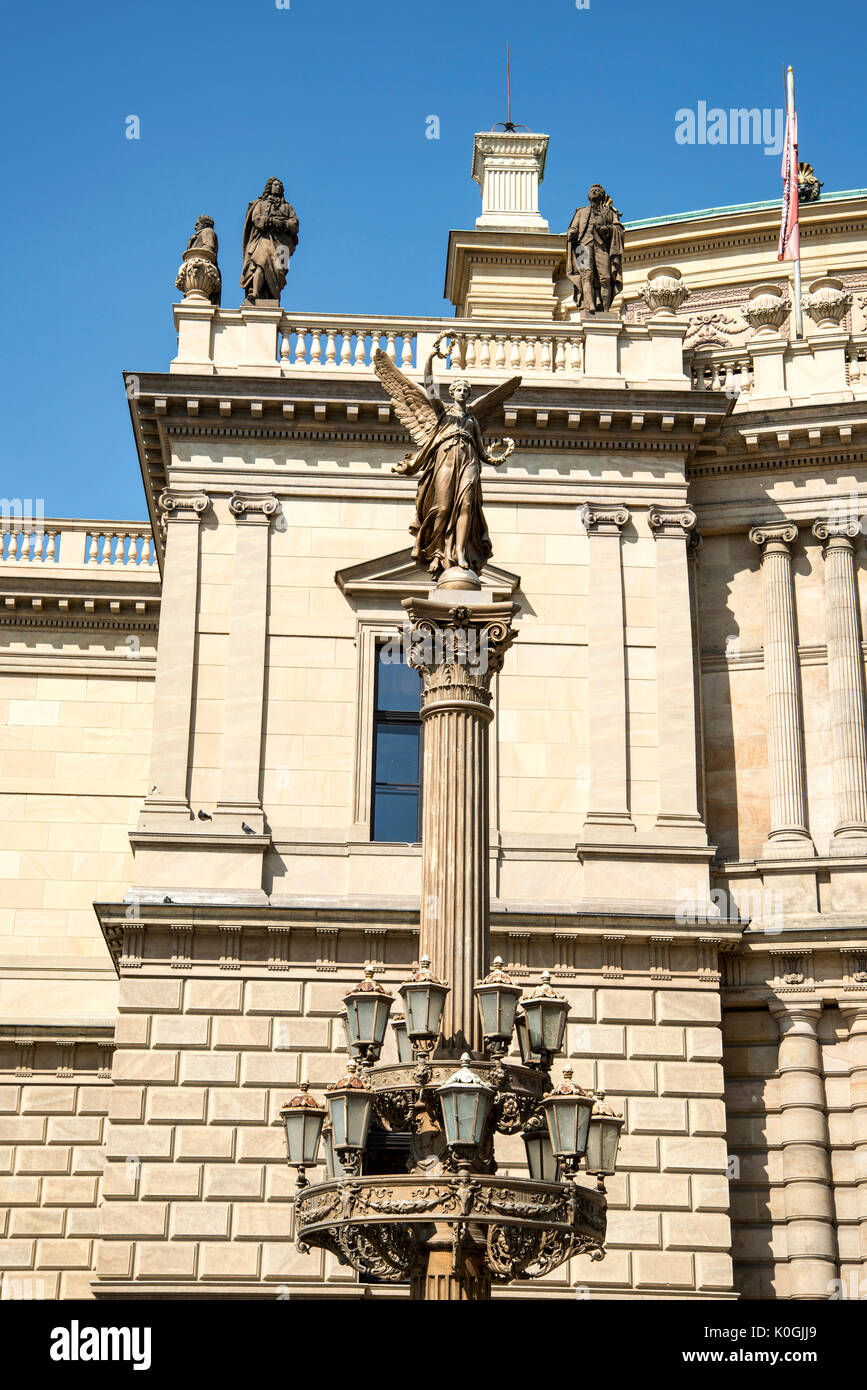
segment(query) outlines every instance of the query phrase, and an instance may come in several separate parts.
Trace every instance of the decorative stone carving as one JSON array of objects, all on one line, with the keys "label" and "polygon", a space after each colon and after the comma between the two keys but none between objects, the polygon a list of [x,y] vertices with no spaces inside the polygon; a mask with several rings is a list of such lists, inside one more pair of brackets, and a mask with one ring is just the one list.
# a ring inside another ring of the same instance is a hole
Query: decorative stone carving
[{"label": "decorative stone carving", "polygon": [[206,493],[184,493],[171,489],[165,489],[161,494],[158,500],[158,506],[161,512],[168,518],[179,517],[186,519],[199,520],[210,504],[210,499]]},{"label": "decorative stone carving", "polygon": [[673,317],[689,296],[689,291],[682,279],[680,270],[673,266],[660,266],[650,270],[641,291],[643,299],[653,313]]},{"label": "decorative stone carving", "polygon": [[430,572],[443,588],[480,589],[479,573],[493,552],[482,507],[481,463],[500,464],[512,453],[515,444],[509,439],[495,442],[503,447],[496,455],[483,438],[487,422],[522,382],[517,375],[486,392],[469,407],[470,383],[461,377],[449,385],[453,403],[447,406],[409,380],[380,348],[374,353],[374,368],[394,404],[395,412],[419,448],[408,453],[391,471],[410,476],[419,473],[415,518],[409,529],[414,538],[413,559],[426,561]]},{"label": "decorative stone carving", "polygon": [[573,298],[580,309],[590,312],[607,312],[623,287],[622,264],[625,236],[619,213],[601,185],[593,184],[588,192],[588,204],[576,209],[566,235],[567,253],[566,273],[573,286]]},{"label": "decorative stone carving", "polygon": [[798,193],[798,200],[799,204],[818,200],[820,196],[820,191],[824,184],[818,180],[811,164],[804,162],[799,162],[797,171]]},{"label": "decorative stone carving", "polygon": [[782,288],[775,283],[763,283],[753,287],[749,293],[748,299],[742,310],[743,316],[757,333],[770,336],[778,332],[790,314],[791,305]]},{"label": "decorative stone carving", "polygon": [[819,327],[839,327],[852,305],[852,294],[844,289],[842,280],[833,276],[825,276],[815,280],[810,284],[808,294],[804,295],[802,301],[804,310]]},{"label": "decorative stone carving", "polygon": [[606,506],[588,503],[582,509],[581,518],[586,530],[590,534],[608,534],[619,533],[621,529],[629,520],[629,511],[625,506],[618,504]]},{"label": "decorative stone carving", "polygon": [[250,518],[269,521],[277,513],[279,506],[278,499],[273,495],[247,494],[235,492],[229,502],[229,509],[233,516],[239,521],[246,518]]},{"label": "decorative stone carving", "polygon": [[279,305],[280,295],[285,285],[290,260],[297,246],[299,235],[299,221],[293,208],[284,198],[284,187],[281,179],[267,179],[262,195],[248,205],[243,232],[241,285],[245,292],[245,305]]},{"label": "decorative stone carving", "polygon": [[189,239],[175,282],[176,287],[184,293],[185,300],[207,302],[219,307],[221,296],[221,277],[218,265],[218,239],[214,230],[214,221],[208,214],[201,214],[196,222],[194,233]]},{"label": "decorative stone carving", "polygon": [[648,522],[655,535],[672,536],[680,536],[685,539],[696,525],[697,517],[693,509],[688,506],[669,508],[653,505],[648,511]]},{"label": "decorative stone carving", "polygon": [[490,685],[494,674],[502,669],[506,652],[517,635],[510,622],[512,605],[495,605],[496,616],[480,621],[480,615],[463,607],[432,611],[432,606],[413,600],[406,604],[408,614],[413,624],[408,662],[422,674],[423,684],[421,710],[422,718],[438,704],[459,700],[488,708],[491,700]]}]

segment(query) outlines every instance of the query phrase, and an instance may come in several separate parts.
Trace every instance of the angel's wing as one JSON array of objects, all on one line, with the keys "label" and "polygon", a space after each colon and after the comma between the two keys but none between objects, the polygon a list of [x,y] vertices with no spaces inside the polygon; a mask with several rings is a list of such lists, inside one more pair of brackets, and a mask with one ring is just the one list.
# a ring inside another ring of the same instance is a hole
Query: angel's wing
[{"label": "angel's wing", "polygon": [[436,426],[442,411],[441,403],[431,401],[427,394],[407,378],[381,349],[376,349],[373,360],[374,369],[382,382],[393,403],[397,417],[408,431],[416,444],[423,445],[427,442]]},{"label": "angel's wing", "polygon": [[482,396],[477,400],[470,403],[470,409],[477,419],[482,430],[486,427],[488,421],[495,412],[515,391],[521,383],[522,377],[516,376],[505,381]]}]

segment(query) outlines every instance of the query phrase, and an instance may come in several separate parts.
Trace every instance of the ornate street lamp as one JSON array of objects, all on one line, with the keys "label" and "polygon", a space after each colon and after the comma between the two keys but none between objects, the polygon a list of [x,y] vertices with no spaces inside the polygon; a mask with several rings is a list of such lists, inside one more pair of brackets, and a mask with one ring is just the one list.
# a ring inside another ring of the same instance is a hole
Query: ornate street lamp
[{"label": "ornate street lamp", "polygon": [[404,1014],[397,1014],[391,1017],[391,1023],[396,1042],[399,1064],[413,1062],[413,1048],[407,1033],[407,1022]]},{"label": "ornate street lamp", "polygon": [[342,1178],[347,1175],[347,1171],[334,1149],[333,1132],[330,1123],[325,1122],[322,1133],[322,1139],[324,1150],[326,1173],[328,1179]]},{"label": "ornate street lamp", "polygon": [[521,1060],[523,1065],[538,1068],[540,1064],[540,1055],[532,1051],[530,1044],[529,1027],[525,1013],[519,1008],[516,1013],[515,1028]]},{"label": "ornate street lamp", "polygon": [[502,960],[499,956],[494,959],[492,971],[475,986],[474,990],[479,1008],[486,1051],[493,1057],[502,1057],[508,1050],[515,1024],[517,1004],[521,994],[521,988],[513,984],[510,977],[504,969]]},{"label": "ornate street lamp", "polygon": [[532,1180],[545,1182],[557,1182],[559,1178],[559,1163],[554,1154],[547,1125],[542,1115],[536,1112],[525,1125],[522,1134],[525,1146],[529,1172]]},{"label": "ornate street lamp", "polygon": [[301,1188],[308,1185],[304,1173],[305,1168],[316,1166],[319,1144],[326,1115],[325,1109],[308,1093],[309,1083],[305,1080],[300,1083],[300,1094],[281,1107],[280,1114],[286,1133],[289,1166],[297,1168],[297,1186]]},{"label": "ornate street lamp", "polygon": [[384,987],[373,979],[373,969],[368,966],[365,970],[363,979],[358,986],[343,996],[347,1037],[351,1053],[358,1058],[363,1066],[371,1066],[378,1058],[383,1045],[393,997]]},{"label": "ornate street lamp", "polygon": [[574,1174],[587,1147],[589,1126],[594,1104],[594,1096],[572,1082],[573,1070],[567,1066],[564,1070],[564,1081],[541,1101],[541,1105],[546,1121],[553,1155],[562,1162],[565,1171]]},{"label": "ornate street lamp", "polygon": [[494,1088],[490,1086],[470,1069],[471,1056],[465,1052],[461,1058],[461,1066],[437,1090],[442,1111],[445,1141],[454,1152],[459,1169],[468,1170],[483,1141],[486,1124],[494,1095]]},{"label": "ornate street lamp", "polygon": [[407,1033],[415,1051],[426,1052],[432,1050],[439,1034],[444,1004],[450,987],[431,973],[430,958],[425,955],[420,958],[419,965],[410,980],[401,986],[398,992],[404,1001]]},{"label": "ornate street lamp", "polygon": [[554,1055],[561,1050],[569,1009],[568,1001],[554,990],[550,983],[551,975],[547,970],[542,973],[542,982],[531,995],[522,999],[521,1003],[527,1026],[529,1053],[538,1055],[541,1067],[546,1071],[550,1069]]},{"label": "ornate street lamp", "polygon": [[605,1193],[604,1177],[614,1174],[621,1130],[624,1124],[624,1118],[616,1113],[606,1101],[604,1091],[597,1091],[590,1121],[586,1146],[585,1163],[587,1172],[597,1177],[597,1190]]},{"label": "ornate street lamp", "polygon": [[360,1172],[361,1156],[365,1146],[369,1129],[373,1104],[373,1095],[362,1077],[357,1074],[357,1064],[351,1058],[346,1065],[346,1075],[330,1086],[325,1096],[331,1128],[333,1149],[346,1172],[354,1174]]}]

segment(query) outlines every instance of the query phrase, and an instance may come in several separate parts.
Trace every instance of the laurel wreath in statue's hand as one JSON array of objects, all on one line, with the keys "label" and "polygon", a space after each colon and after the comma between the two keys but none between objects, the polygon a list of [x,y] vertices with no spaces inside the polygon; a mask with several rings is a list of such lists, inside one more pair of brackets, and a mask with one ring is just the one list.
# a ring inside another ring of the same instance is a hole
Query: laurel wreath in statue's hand
[{"label": "laurel wreath in statue's hand", "polygon": [[[514,451],[515,447],[514,441],[510,438],[503,438],[505,439],[492,441],[490,445],[486,446],[486,453],[489,462],[495,465],[498,465],[505,461]],[[502,449],[502,452],[495,454],[494,449]]]},{"label": "laurel wreath in statue's hand", "polygon": [[[454,334],[447,331],[438,336],[433,344],[432,355],[444,360],[451,354],[456,339]],[[448,346],[444,351],[441,346],[444,341],[448,342]]]}]

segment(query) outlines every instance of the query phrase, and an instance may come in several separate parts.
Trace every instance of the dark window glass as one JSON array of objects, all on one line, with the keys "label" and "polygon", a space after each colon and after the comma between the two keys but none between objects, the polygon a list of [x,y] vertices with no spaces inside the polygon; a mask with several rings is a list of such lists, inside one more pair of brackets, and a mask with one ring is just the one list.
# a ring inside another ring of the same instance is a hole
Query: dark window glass
[{"label": "dark window glass", "polygon": [[419,714],[421,683],[419,674],[405,663],[394,659],[393,643],[379,649],[377,657],[374,726],[372,840],[412,843],[420,841],[422,729]]}]

